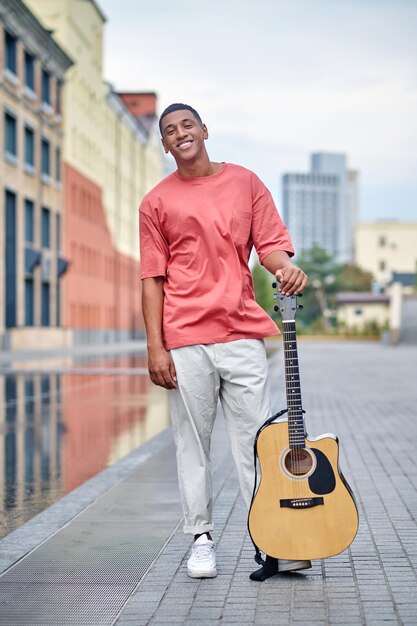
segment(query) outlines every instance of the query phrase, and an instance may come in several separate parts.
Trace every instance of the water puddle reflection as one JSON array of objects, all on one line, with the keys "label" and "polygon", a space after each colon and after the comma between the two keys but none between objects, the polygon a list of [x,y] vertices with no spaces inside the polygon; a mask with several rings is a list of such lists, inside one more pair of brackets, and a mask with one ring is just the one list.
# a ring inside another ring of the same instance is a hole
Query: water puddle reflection
[{"label": "water puddle reflection", "polygon": [[130,355],[99,359],[80,359],[68,369],[68,363],[61,365],[56,361],[48,371],[46,363],[39,363],[41,370],[32,363],[30,368],[0,375],[0,538],[4,536],[108,466],[114,463],[169,425],[166,391],[151,384],[147,375],[145,356]]}]

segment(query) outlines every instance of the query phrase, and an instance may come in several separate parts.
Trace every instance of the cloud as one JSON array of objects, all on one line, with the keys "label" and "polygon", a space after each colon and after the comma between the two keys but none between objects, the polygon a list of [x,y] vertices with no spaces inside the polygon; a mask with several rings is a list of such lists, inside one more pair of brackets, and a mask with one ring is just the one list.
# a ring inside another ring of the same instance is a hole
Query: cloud
[{"label": "cloud", "polygon": [[216,0],[201,2],[190,0],[99,0],[108,19],[105,72],[108,79],[119,89],[158,91],[161,110],[172,101],[190,102],[201,112],[211,131],[210,143],[216,158],[246,164],[277,189],[282,172],[306,170],[309,152],[322,150],[348,153],[351,166],[361,170],[361,180],[370,211],[376,212],[376,191],[367,194],[366,189],[384,189],[384,197],[394,197],[387,189],[405,190],[403,205],[405,213],[415,201],[417,185],[417,130],[415,120],[417,97],[416,63],[417,53],[417,3],[405,0],[340,0],[336,2],[329,0]]}]

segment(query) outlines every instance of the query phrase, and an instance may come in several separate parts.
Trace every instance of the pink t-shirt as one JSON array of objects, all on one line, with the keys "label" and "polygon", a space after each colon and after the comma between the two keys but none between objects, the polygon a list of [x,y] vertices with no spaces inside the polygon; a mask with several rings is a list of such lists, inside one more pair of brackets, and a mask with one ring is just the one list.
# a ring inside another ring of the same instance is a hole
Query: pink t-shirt
[{"label": "pink t-shirt", "polygon": [[254,173],[238,165],[224,164],[216,174],[207,177],[185,178],[174,172],[162,181],[145,196],[140,206],[140,230],[141,278],[162,276],[166,278],[164,285],[163,334],[166,350],[187,345],[219,343],[245,338],[262,338],[279,333],[276,325],[255,300],[252,277],[248,262],[253,244],[261,261],[273,251],[282,250],[293,256],[293,249],[288,232],[279,215],[270,193]]}]

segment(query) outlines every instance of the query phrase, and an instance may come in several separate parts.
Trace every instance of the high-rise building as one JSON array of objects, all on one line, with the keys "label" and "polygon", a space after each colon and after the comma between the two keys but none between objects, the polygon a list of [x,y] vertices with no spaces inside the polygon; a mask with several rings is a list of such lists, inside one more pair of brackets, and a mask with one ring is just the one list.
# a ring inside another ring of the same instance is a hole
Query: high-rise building
[{"label": "high-rise building", "polygon": [[48,30],[44,28],[21,0],[0,0],[0,255],[0,348],[14,348],[44,345],[52,337],[62,344],[66,341],[61,328],[62,312],[62,284],[67,266],[63,244],[64,197],[62,184],[63,118],[64,78],[73,61],[54,40]]},{"label": "high-rise building", "polygon": [[357,171],[347,169],[347,159],[345,154],[325,153],[313,153],[311,157],[311,171],[307,173],[288,173],[283,175],[283,218],[290,231],[297,254],[316,245],[326,250],[327,253],[339,262],[351,262],[353,258],[353,233],[357,218],[358,210]]}]

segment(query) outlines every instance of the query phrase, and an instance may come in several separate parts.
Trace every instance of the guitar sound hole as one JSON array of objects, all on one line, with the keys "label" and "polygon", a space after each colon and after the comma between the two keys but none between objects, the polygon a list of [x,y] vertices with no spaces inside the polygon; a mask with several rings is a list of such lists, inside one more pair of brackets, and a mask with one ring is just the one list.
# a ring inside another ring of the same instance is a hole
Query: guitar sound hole
[{"label": "guitar sound hole", "polygon": [[295,476],[303,476],[309,473],[312,468],[313,464],[313,460],[309,452],[305,449],[301,448],[302,449],[297,449],[289,450],[286,456],[284,461],[285,467],[289,473]]}]

